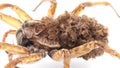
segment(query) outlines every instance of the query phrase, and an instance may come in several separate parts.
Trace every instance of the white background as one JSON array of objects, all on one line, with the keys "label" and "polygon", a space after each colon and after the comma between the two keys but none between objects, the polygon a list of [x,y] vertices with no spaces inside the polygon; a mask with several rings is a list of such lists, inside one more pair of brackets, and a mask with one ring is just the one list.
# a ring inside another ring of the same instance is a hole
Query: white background
[{"label": "white background", "polygon": [[[94,6],[96,7],[87,8],[79,15],[85,14],[89,16],[89,17],[93,17],[97,19],[99,23],[100,23],[104,25],[109,28],[109,46],[116,50],[120,53],[120,22],[120,18],[118,18],[114,12],[110,7],[102,6]],[[86,61],[80,58],[75,58],[71,60],[71,65],[70,63],[71,68],[120,68],[120,60],[117,58],[110,55],[106,53],[102,56],[98,57],[95,59],[91,59],[88,61]],[[47,2],[41,5],[36,12],[32,12],[32,11],[36,5],[41,1],[39,0],[0,0],[0,4],[5,3],[9,3],[17,5],[27,12],[33,19],[40,19],[42,17],[47,15],[47,10],[49,7],[49,2]],[[57,62],[53,60],[47,56],[47,57],[37,62],[31,64],[27,64],[19,65],[21,68],[57,68],[63,68],[63,61],[61,61]],[[58,4],[57,10],[55,16],[56,17],[60,14],[64,13],[65,10],[70,11],[71,11],[79,4],[86,1],[93,1],[91,2],[100,1],[106,1],[104,0],[57,0]],[[0,20],[0,42],[2,38],[4,32],[14,28],[8,25],[4,22]],[[4,51],[0,50],[0,68],[4,68],[4,65],[8,62],[7,55]],[[115,8],[120,15],[120,0],[105,0],[111,3]],[[13,16],[17,18],[19,18],[10,8],[6,8],[8,9],[0,10],[0,12]],[[15,40],[15,36],[13,35],[9,35],[8,39],[7,37],[7,42],[12,44],[16,44]]]}]

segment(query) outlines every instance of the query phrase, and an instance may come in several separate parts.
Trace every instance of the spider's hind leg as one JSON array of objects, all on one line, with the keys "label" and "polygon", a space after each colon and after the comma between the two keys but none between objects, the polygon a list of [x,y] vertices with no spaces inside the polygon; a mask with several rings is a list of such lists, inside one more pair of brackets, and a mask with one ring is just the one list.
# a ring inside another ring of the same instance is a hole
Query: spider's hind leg
[{"label": "spider's hind leg", "polygon": [[120,54],[111,48],[106,44],[102,42],[98,41],[92,41],[87,43],[86,43],[80,46],[76,47],[72,49],[70,49],[70,52],[71,58],[79,57],[84,55],[88,53],[97,48],[99,48],[103,49],[103,50],[111,55],[115,56],[120,59]]},{"label": "spider's hind leg", "polygon": [[120,59],[120,53],[119,53],[108,46],[107,45],[103,47],[104,51],[110,54],[111,55],[115,56]]},{"label": "spider's hind leg", "polygon": [[85,2],[78,5],[72,12],[73,14],[78,15],[79,15],[81,11],[83,11],[86,7],[90,7],[98,5],[110,6],[114,11],[118,17],[120,17],[116,10],[114,8],[109,2],[103,2],[105,1],[101,2]]}]

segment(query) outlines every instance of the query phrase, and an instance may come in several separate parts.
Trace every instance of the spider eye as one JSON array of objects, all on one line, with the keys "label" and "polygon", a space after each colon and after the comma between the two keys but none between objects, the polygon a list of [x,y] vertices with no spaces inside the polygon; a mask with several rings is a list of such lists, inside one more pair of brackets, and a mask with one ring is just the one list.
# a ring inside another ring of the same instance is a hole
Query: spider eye
[{"label": "spider eye", "polygon": [[[21,27],[22,33],[26,36],[24,37],[30,38],[34,35],[35,29],[35,24],[33,23],[29,23],[25,22],[27,23],[23,23],[22,28]],[[20,32],[20,31],[19,30],[19,32]]]},{"label": "spider eye", "polygon": [[26,21],[24,24],[23,22],[22,28],[30,27],[29,26],[29,25]]},{"label": "spider eye", "polygon": [[36,26],[36,24],[40,21],[38,20],[28,20],[30,21],[25,21],[22,26],[22,28],[31,28]]}]

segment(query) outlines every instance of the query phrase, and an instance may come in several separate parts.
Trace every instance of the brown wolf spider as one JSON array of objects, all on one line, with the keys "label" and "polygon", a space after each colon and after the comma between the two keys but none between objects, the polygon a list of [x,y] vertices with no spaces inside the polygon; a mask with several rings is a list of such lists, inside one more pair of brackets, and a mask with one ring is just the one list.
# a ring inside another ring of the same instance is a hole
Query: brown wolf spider
[{"label": "brown wolf spider", "polygon": [[[57,6],[57,2],[54,0],[42,0],[40,3],[34,10],[36,10],[39,5],[46,1],[49,1],[51,4],[50,8],[48,11],[48,16],[43,17],[41,20],[33,20],[27,13],[17,6],[16,5],[8,4],[0,4],[0,9],[3,9],[9,7],[18,14],[18,16],[25,22],[23,23],[19,20],[11,16],[7,15],[3,13],[0,13],[0,19],[4,21],[10,25],[16,28],[18,30],[11,30],[7,32],[4,34],[2,42],[0,42],[0,48],[1,50],[5,50],[8,53],[9,63],[5,65],[5,68],[12,68],[16,67],[16,65],[20,63],[25,64],[26,64],[38,61],[45,57],[47,55],[48,55],[53,59],[58,61],[59,60],[64,59],[64,68],[69,68],[70,60],[72,58],[81,57],[86,60],[100,56],[105,52],[117,57],[120,59],[120,54],[108,46],[108,37],[107,39],[108,33],[108,29],[102,25],[97,22],[94,18],[90,18],[85,15],[79,16],[78,16],[82,10],[84,10],[85,7],[91,7],[97,5],[101,5],[110,6],[116,13],[119,16],[115,10],[110,3],[106,2],[85,2],[80,4],[71,12],[67,12],[67,11],[63,14],[54,19],[54,16],[55,10]],[[16,34],[17,41],[18,45],[9,44],[5,42],[6,39],[8,34]],[[12,55],[17,55],[21,56],[15,59],[12,59]]]}]

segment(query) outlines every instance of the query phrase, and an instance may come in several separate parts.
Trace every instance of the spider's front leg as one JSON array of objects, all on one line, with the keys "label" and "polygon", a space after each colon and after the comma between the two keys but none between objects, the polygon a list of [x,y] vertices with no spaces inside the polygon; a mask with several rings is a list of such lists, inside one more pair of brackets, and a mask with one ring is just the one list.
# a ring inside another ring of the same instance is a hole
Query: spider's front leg
[{"label": "spider's front leg", "polygon": [[5,50],[8,54],[9,63],[11,60],[12,62],[12,56],[16,54],[18,55],[22,55],[20,56],[24,55],[29,54],[29,53],[28,49],[19,45],[17,46],[15,45],[2,42],[0,44],[0,50]]},{"label": "spider's front leg", "polygon": [[10,44],[2,42],[0,42],[0,50],[4,50],[11,54],[21,55],[25,55],[30,53],[29,52],[28,49],[19,45]]},{"label": "spider's front leg", "polygon": [[14,68],[17,64],[22,63],[26,64],[30,63],[35,62],[41,59],[47,55],[47,52],[44,50],[40,50],[40,52],[38,53],[34,53],[30,54],[29,50],[26,48],[18,45],[18,46],[12,44],[4,43],[0,43],[0,49],[3,50],[4,50],[11,54],[16,55],[14,54],[21,56],[15,59],[10,61],[5,67],[6,68]]},{"label": "spider's front leg", "polygon": [[5,3],[7,4],[0,4],[0,9],[9,8],[7,7],[11,8],[15,13],[16,11],[16,14],[24,21],[33,19],[26,13],[26,12],[17,6],[15,5],[9,4]]},{"label": "spider's front leg", "polygon": [[19,57],[14,60],[10,61],[5,67],[6,68],[13,68],[18,64],[20,63],[25,64],[32,63],[37,61],[43,58],[44,56],[45,58],[45,54],[41,53],[32,53],[34,54],[29,54],[25,56]]},{"label": "spider's front leg", "polygon": [[2,42],[5,42],[8,35],[11,34],[16,34],[16,30],[10,30],[6,32],[5,32],[2,39]]},{"label": "spider's front leg", "polygon": [[[6,4],[0,4],[0,9],[4,9],[4,8],[11,8],[13,11],[16,12],[16,13],[23,21],[26,21],[26,20],[31,20],[32,18],[25,11],[20,8],[18,6],[15,5],[12,5],[12,4],[7,4],[7,3]],[[9,15],[6,15],[6,14],[0,12],[0,20],[4,21],[6,23],[17,29],[19,29],[21,26],[22,25],[22,22],[19,20]],[[8,34],[16,34],[16,30],[12,30],[5,32],[5,34],[3,36],[2,42],[5,42],[5,39],[7,38]],[[12,54],[9,54],[9,61],[12,60]],[[11,47],[8,46],[4,46],[8,48],[11,48],[12,49]],[[1,46],[2,46],[2,45]],[[11,45],[10,45],[11,46]],[[14,48],[13,48],[14,49]],[[19,50],[19,49],[18,49]]]},{"label": "spider's front leg", "polygon": [[19,20],[11,16],[1,13],[0,14],[0,20],[1,20],[13,27],[17,29],[21,27],[22,22]]},{"label": "spider's front leg", "polygon": [[[32,20],[32,19],[27,13],[17,6],[16,5],[8,4],[0,4],[0,9],[9,8],[7,7],[11,8],[14,12],[16,12],[17,15],[24,21],[28,20]],[[9,15],[7,15],[3,13],[0,12],[0,20],[2,20],[6,23],[17,29],[21,27],[22,23],[21,21]]]}]

